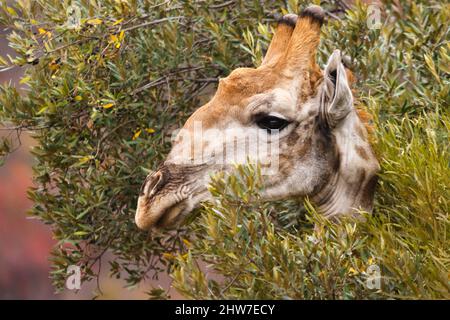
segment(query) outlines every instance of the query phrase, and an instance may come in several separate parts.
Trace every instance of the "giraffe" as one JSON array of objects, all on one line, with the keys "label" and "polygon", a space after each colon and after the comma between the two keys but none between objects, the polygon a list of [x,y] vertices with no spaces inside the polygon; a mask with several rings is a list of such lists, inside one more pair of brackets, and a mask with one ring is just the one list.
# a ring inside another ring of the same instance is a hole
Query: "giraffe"
[{"label": "giraffe", "polygon": [[[342,215],[357,215],[362,210],[371,212],[379,164],[369,142],[367,129],[354,104],[354,99],[350,86],[352,74],[343,66],[340,50],[334,50],[323,71],[317,64],[315,58],[320,39],[320,30],[326,15],[320,6],[309,6],[298,15],[288,14],[280,19],[265,57],[258,68],[237,68],[227,78],[220,79],[216,93],[210,101],[195,111],[188,119],[173,143],[172,148],[166,159],[156,172],[149,174],[142,185],[138,200],[135,221],[140,229],[175,227],[198,205],[211,197],[207,189],[211,173],[222,170],[227,172],[233,167],[230,161],[217,161],[232,153],[269,165],[277,163],[275,173],[264,175],[262,197],[267,200],[297,197],[309,197],[323,215],[329,218],[337,218]],[[227,149],[223,140],[218,138],[222,134],[233,137],[231,145],[235,146],[241,143],[241,147]],[[246,143],[248,137],[262,134],[264,138]],[[273,151],[259,154],[257,150],[269,147]]]}]

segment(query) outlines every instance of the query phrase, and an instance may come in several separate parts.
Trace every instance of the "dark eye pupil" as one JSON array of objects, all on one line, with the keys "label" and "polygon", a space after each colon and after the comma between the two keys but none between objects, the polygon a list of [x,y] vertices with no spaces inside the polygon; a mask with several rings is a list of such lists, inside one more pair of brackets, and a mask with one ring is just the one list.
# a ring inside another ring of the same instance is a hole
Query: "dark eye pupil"
[{"label": "dark eye pupil", "polygon": [[257,116],[256,123],[260,128],[268,130],[269,132],[272,130],[281,130],[285,128],[289,123],[287,120],[273,116],[269,116],[266,115],[258,117]]}]

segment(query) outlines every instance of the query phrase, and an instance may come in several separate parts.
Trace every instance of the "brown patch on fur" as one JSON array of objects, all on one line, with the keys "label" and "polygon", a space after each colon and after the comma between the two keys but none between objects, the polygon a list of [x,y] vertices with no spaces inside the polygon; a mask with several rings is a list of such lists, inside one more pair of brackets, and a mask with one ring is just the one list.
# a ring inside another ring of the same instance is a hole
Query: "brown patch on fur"
[{"label": "brown patch on fur", "polygon": [[312,109],[308,111],[308,115],[309,117],[316,116],[318,112],[316,111],[318,110]]},{"label": "brown patch on fur", "polygon": [[366,172],[362,167],[359,171],[359,178],[357,187],[354,190],[355,195],[358,194],[363,185],[366,178]]},{"label": "brown patch on fur", "polygon": [[297,156],[300,158],[304,156],[311,150],[312,144],[312,139],[309,135],[309,137],[302,142],[301,143],[298,139],[297,142],[299,148],[295,150]]},{"label": "brown patch on fur", "polygon": [[361,198],[361,205],[366,208],[372,208],[373,204],[373,195],[374,195],[378,179],[377,175],[372,176],[363,188],[363,192]]},{"label": "brown patch on fur", "polygon": [[316,64],[314,64],[311,69],[310,77],[310,81],[312,90],[312,95],[315,95],[317,92],[318,88],[323,81],[323,73],[319,66]]},{"label": "brown patch on fur", "polygon": [[364,129],[364,127],[363,127],[358,123],[359,124],[355,124],[354,129],[358,135],[362,140],[365,140],[366,138],[366,133]]},{"label": "brown patch on fur", "polygon": [[335,148],[335,159],[333,165],[333,172],[338,172],[341,164],[341,155],[336,147]]},{"label": "brown patch on fur", "polygon": [[366,111],[362,109],[361,110],[361,105],[356,105],[356,101],[355,103],[355,107],[357,114],[359,118],[363,124],[366,131],[369,137],[369,139],[371,138],[374,131],[373,125],[370,124],[370,121],[373,119],[371,114],[370,114]]},{"label": "brown patch on fur", "polygon": [[278,175],[283,176],[289,176],[294,167],[292,163],[291,164],[292,158],[284,154],[280,154],[279,163],[279,169],[278,167],[279,172]]},{"label": "brown patch on fur", "polygon": [[299,134],[298,136],[297,132],[294,131],[288,136],[287,141],[287,145],[290,147],[294,146],[297,142],[299,138]]},{"label": "brown patch on fur", "polygon": [[300,77],[302,85],[300,88],[300,92],[298,98],[298,103],[302,104],[306,102],[312,95],[312,90],[310,78],[310,73],[307,71],[303,71],[301,77]]},{"label": "brown patch on fur", "polygon": [[316,95],[319,86],[323,79],[323,75],[321,70],[314,61],[309,68],[305,70],[302,79],[302,84],[299,98],[299,102],[302,103],[306,102],[307,100]]},{"label": "brown patch on fur", "polygon": [[[315,140],[315,146],[316,144],[318,150],[321,154],[325,154],[331,150],[334,149],[335,143],[335,138],[327,132],[323,132],[321,127],[319,126],[314,138]],[[336,150],[332,151],[335,152]]]},{"label": "brown patch on fur", "polygon": [[346,76],[347,76],[347,80],[349,84],[350,87],[354,87],[353,86],[356,82],[356,78],[351,70],[347,68],[345,68]]},{"label": "brown patch on fur", "polygon": [[356,149],[356,151],[361,158],[365,160],[369,160],[368,154],[367,153],[363,147],[359,146],[357,146]]}]

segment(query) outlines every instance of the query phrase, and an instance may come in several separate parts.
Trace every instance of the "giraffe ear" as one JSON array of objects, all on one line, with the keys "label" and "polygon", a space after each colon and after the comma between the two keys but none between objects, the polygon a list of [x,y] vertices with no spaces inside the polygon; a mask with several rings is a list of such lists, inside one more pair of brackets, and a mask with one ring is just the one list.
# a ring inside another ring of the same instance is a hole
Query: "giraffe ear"
[{"label": "giraffe ear", "polygon": [[345,69],[341,60],[341,54],[339,50],[335,50],[328,60],[324,73],[324,84],[322,88],[320,103],[320,113],[322,120],[326,123],[328,127],[333,128],[337,126],[341,120],[343,120],[350,112],[353,108],[353,96],[348,81]]}]

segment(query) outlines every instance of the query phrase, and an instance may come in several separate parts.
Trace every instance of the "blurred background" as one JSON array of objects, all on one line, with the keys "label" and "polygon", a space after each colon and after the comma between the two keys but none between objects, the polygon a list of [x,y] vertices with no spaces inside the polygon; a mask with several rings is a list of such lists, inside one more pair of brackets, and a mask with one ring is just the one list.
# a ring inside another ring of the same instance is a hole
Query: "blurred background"
[{"label": "blurred background", "polygon": [[[27,216],[27,211],[33,204],[27,197],[27,189],[33,184],[32,177],[33,158],[30,152],[34,142],[30,135],[24,132],[16,142],[18,149],[7,158],[5,164],[0,167],[0,299],[93,299],[98,284],[90,283],[83,283],[79,292],[67,290],[56,295],[49,279],[50,263],[48,259],[50,251],[55,242],[50,228],[39,221]],[[132,290],[124,289],[124,282],[108,277],[108,264],[104,263],[100,285],[102,292],[97,298],[102,299],[144,299],[148,297],[145,293],[152,287],[161,286],[168,289],[171,280],[166,276],[156,281],[144,283],[138,288]],[[23,69],[16,68],[0,73],[0,84],[11,82],[15,87],[20,88],[19,80],[23,73]],[[7,31],[0,26],[0,56],[14,53],[8,46],[6,38]],[[10,131],[0,126],[0,136],[9,135],[15,135],[15,131]],[[173,299],[181,297],[172,289],[170,293]],[[110,256],[105,260],[115,258]]]}]

